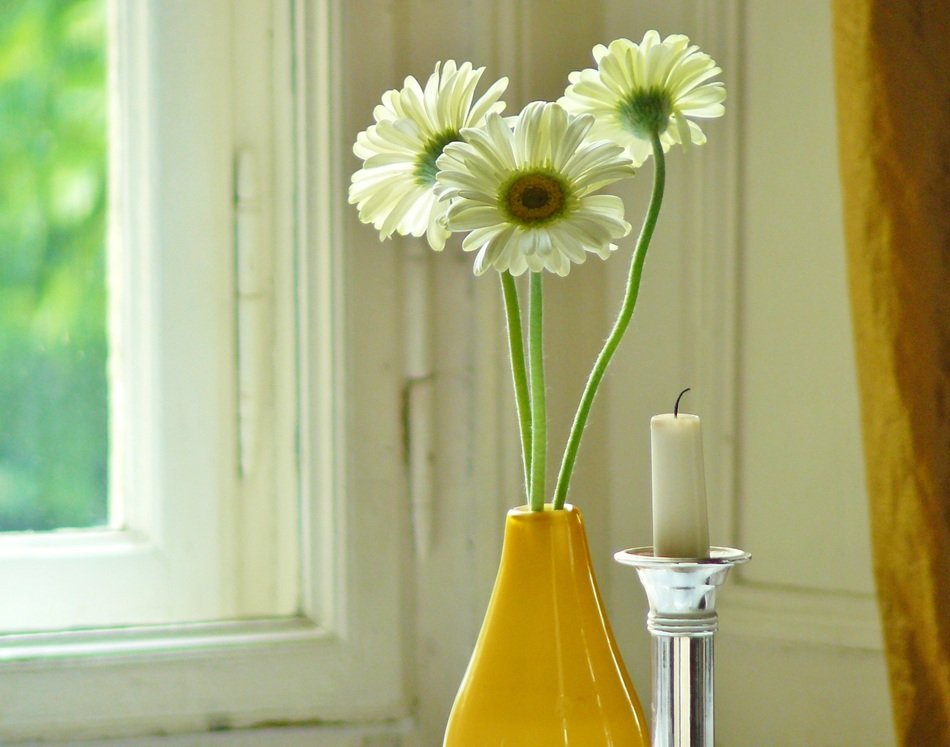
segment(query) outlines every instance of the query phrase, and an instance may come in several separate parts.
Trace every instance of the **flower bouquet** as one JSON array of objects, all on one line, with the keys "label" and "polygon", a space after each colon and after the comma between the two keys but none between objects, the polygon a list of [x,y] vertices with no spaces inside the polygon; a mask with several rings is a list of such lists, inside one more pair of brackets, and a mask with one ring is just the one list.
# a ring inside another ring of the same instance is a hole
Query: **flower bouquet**
[{"label": "flower bouquet", "polygon": [[[522,451],[526,505],[509,513],[499,576],[476,649],[455,704],[446,737],[446,745],[563,744],[568,732],[577,745],[646,744],[638,703],[603,614],[579,514],[566,501],[580,444],[597,392],[634,312],[646,257],[658,218],[665,188],[665,153],[674,145],[701,145],[706,139],[695,119],[722,116],[725,91],[717,64],[684,36],[648,31],[639,44],[623,38],[593,49],[596,68],[570,73],[564,95],[555,102],[532,102],[514,117],[502,117],[507,79],[498,79],[477,100],[474,93],[485,69],[450,60],[438,65],[424,86],[409,76],[401,89],[387,91],[374,112],[375,123],[359,134],[353,151],[364,163],[353,176],[349,194],[363,222],[373,224],[383,240],[395,234],[425,236],[432,250],[441,251],[452,233],[463,233],[462,250],[475,253],[474,274],[495,271],[500,278]],[[630,260],[625,293],[613,327],[594,362],[575,413],[553,492],[545,484],[548,451],[543,343],[543,291],[545,271],[564,276],[591,253],[605,260],[618,250],[615,242],[631,233],[621,198],[600,191],[631,176],[652,156],[654,161],[652,192]],[[553,630],[543,635],[524,635],[527,618],[562,620],[564,633]],[[514,278],[527,273],[527,345],[522,315],[524,290]],[[573,626],[597,626],[598,646]],[[584,640],[583,651],[568,651],[570,638]]]}]

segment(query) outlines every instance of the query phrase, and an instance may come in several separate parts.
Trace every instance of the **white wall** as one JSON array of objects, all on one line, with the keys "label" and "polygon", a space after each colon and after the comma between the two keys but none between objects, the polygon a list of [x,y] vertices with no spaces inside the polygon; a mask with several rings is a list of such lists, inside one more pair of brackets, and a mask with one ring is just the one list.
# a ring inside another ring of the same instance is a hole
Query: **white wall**
[{"label": "white wall", "polygon": [[[726,117],[705,127],[710,142],[702,149],[670,155],[667,199],[646,268],[639,309],[594,411],[571,497],[586,515],[597,570],[621,646],[644,702],[649,702],[649,649],[642,592],[633,573],[610,562],[615,549],[650,543],[648,417],[669,410],[679,389],[692,386],[687,408],[704,416],[713,542],[750,550],[754,560],[723,589],[718,666],[718,738],[723,747],[891,745],[890,719],[871,578],[837,185],[828,6],[819,0],[731,2],[437,2],[433,0],[362,0],[345,4],[348,57],[354,82],[345,115],[348,136],[369,124],[372,106],[383,89],[399,85],[405,73],[425,77],[436,60],[453,57],[488,65],[486,77],[511,76],[510,110],[532,99],[559,96],[568,71],[590,65],[590,46],[623,35],[638,39],[647,28],[686,33],[720,62],[729,94]],[[471,258],[451,249],[430,259],[436,404],[434,474],[436,505],[432,550],[416,558],[406,537],[405,643],[420,730],[411,744],[436,745],[481,620],[495,569],[505,508],[519,502],[519,465],[496,280],[471,277]],[[632,243],[631,238],[610,262],[592,261],[547,284],[552,471],[588,366],[613,317]],[[634,215],[647,204],[650,165],[628,190]],[[366,227],[359,251],[405,252],[406,242],[379,246]]]},{"label": "white wall", "polygon": [[[712,541],[752,551],[753,562],[739,570],[721,595],[722,615],[718,665],[718,743],[727,747],[753,745],[889,745],[893,740],[871,573],[856,390],[846,286],[836,154],[829,8],[825,2],[681,4],[683,29],[722,63],[729,95],[726,119],[707,128],[710,139],[699,161],[677,154],[670,161],[690,161],[687,172],[672,176],[674,197],[663,219],[668,244],[648,260],[650,292],[611,392],[610,472],[616,483],[610,499],[633,529],[613,527],[616,544],[642,540],[648,481],[646,419],[682,386],[693,386],[706,426]],[[635,628],[644,610],[626,597],[636,593],[635,582],[617,568],[610,572],[613,610],[626,650],[645,668],[645,643]],[[617,2],[612,27],[638,33],[644,16]],[[632,425],[637,433],[624,444],[624,434]],[[644,350],[658,351],[654,360],[642,358]]]}]

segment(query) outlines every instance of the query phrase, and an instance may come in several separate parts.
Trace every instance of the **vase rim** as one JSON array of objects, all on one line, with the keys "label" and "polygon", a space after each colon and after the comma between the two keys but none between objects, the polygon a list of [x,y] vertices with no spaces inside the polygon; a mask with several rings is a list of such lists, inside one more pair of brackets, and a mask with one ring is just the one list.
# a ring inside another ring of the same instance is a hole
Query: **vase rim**
[{"label": "vase rim", "polygon": [[523,504],[509,509],[508,514],[514,516],[545,515],[563,515],[573,513],[580,513],[580,510],[574,505],[569,503],[565,503],[563,509],[554,509],[552,503],[545,503],[543,511],[533,511],[528,504]]}]

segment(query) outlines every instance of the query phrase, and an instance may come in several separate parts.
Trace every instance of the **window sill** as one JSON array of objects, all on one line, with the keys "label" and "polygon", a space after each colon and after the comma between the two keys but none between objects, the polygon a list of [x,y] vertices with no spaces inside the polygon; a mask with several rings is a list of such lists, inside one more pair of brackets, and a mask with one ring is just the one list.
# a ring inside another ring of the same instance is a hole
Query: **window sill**
[{"label": "window sill", "polygon": [[[413,743],[410,737],[414,729],[414,723],[408,719],[395,721],[350,725],[303,724],[282,726],[272,726],[239,730],[216,730],[199,733],[168,735],[156,735],[128,738],[85,741],[78,742],[73,739],[63,742],[71,747],[298,747],[302,745],[319,745],[323,747],[402,747]],[[44,745],[57,743],[44,741]]]},{"label": "window sill", "polygon": [[42,633],[17,633],[0,635],[0,662],[24,668],[34,664],[46,666],[51,659],[61,663],[63,659],[94,657],[99,661],[117,658],[149,656],[174,658],[192,655],[196,652],[211,652],[223,649],[244,648],[271,648],[294,644],[318,645],[332,639],[332,635],[304,616],[236,621],[108,628]]},{"label": "window sill", "polygon": [[[208,744],[207,733],[253,730],[254,738],[233,744],[300,744],[296,738],[285,742],[278,729],[272,741],[260,741],[259,728],[282,726],[394,724],[407,716],[396,641],[352,626],[344,637],[301,616],[216,623],[10,635],[0,637],[0,702],[4,703],[0,742],[7,744],[66,741],[71,745],[94,743],[97,738],[134,739],[120,744]],[[133,741],[155,735],[205,734],[196,741]],[[365,742],[350,740],[344,729],[340,741],[326,744],[361,745]],[[55,715],[48,706],[56,702]]]}]

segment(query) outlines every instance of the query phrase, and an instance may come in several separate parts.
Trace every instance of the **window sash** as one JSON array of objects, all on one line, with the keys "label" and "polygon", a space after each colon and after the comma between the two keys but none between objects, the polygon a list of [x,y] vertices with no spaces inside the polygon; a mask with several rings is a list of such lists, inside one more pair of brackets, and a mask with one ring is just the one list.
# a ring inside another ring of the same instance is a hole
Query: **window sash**
[{"label": "window sash", "polygon": [[[230,337],[222,327],[222,307],[227,307],[229,268],[229,131],[220,123],[230,121],[228,94],[217,82],[230,77],[228,35],[197,33],[219,21],[225,9],[204,4],[185,13],[169,4],[153,3],[112,3],[109,14],[115,41],[110,84],[111,193],[109,267],[112,401],[110,505],[113,532],[68,532],[0,537],[0,566],[6,587],[0,617],[1,630],[36,630],[218,618],[231,612],[232,602],[222,594],[223,497],[235,492],[227,457],[232,451],[224,421],[230,409]],[[178,113],[193,111],[185,128]],[[184,47],[185,54],[173,54],[174,46]]]}]

